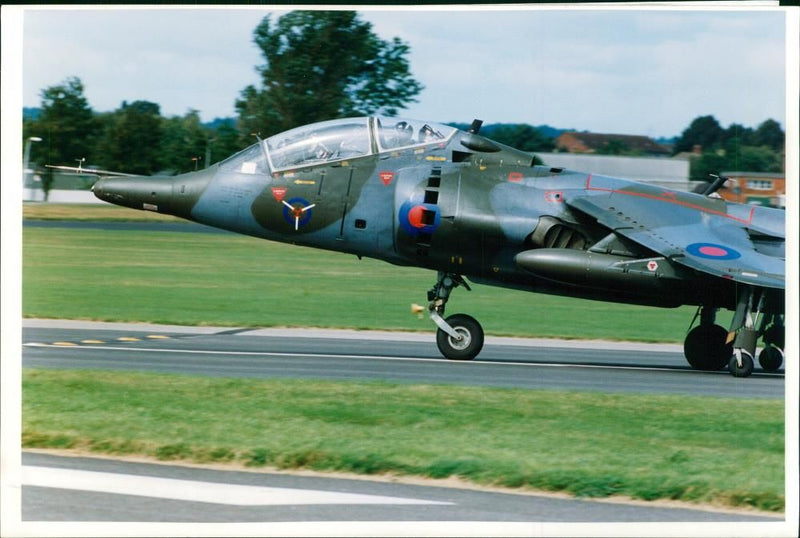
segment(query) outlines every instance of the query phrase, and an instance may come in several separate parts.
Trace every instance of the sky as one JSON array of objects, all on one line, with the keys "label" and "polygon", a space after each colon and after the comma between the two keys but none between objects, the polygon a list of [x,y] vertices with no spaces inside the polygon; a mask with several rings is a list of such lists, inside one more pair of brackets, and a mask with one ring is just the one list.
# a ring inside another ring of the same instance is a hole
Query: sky
[{"label": "sky", "polygon": [[[469,122],[475,117],[490,123],[517,122],[599,132],[669,137],[678,135],[698,116],[712,114],[724,127],[736,122],[753,128],[770,117],[785,126],[786,45],[784,12],[778,9],[590,9],[559,6],[543,9],[535,6],[510,9],[442,8],[359,9],[362,18],[372,23],[374,32],[386,41],[396,36],[411,45],[409,60],[413,76],[426,87],[415,102],[399,112],[401,116],[444,122]],[[22,106],[40,107],[42,90],[75,75],[82,80],[90,107],[99,112],[115,110],[124,101],[147,100],[160,104],[162,116],[182,115],[192,108],[198,110],[203,121],[235,115],[234,102],[246,85],[261,85],[256,69],[264,60],[253,41],[253,31],[265,15],[286,13],[262,8],[169,8],[165,9],[31,7],[24,12],[22,35]]]}]

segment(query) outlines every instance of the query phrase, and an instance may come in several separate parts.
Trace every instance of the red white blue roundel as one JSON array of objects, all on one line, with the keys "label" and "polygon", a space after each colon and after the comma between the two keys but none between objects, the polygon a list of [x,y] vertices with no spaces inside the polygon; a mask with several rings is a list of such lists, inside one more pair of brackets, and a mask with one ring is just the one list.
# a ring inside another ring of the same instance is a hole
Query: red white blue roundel
[{"label": "red white blue roundel", "polygon": [[309,222],[312,216],[312,206],[306,199],[299,197],[295,197],[283,203],[283,216],[286,222],[294,226],[299,227],[303,226]]},{"label": "red white blue roundel", "polygon": [[402,230],[413,237],[415,237],[421,233],[426,233],[431,234],[438,228],[441,217],[438,206],[434,204],[418,203],[412,200],[407,200],[401,207],[399,213],[399,223]]},{"label": "red white blue roundel", "polygon": [[731,260],[739,258],[742,255],[736,250],[726,246],[712,243],[694,243],[686,246],[686,251],[692,255],[700,258],[722,260]]}]

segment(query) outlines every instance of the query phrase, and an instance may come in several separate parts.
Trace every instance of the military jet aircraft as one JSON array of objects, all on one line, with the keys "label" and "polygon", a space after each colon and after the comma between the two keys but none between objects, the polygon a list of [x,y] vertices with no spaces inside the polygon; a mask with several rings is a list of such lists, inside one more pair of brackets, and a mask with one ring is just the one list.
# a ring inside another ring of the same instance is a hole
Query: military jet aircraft
[{"label": "military jet aircraft", "polygon": [[[472,282],[541,293],[659,307],[698,306],[684,344],[685,356],[692,368],[717,371],[727,366],[734,376],[746,377],[753,373],[757,339],[764,340],[759,359],[762,369],[773,372],[782,366],[784,351],[785,224],[783,210],[725,202],[713,193],[725,180],[721,177],[704,193],[690,193],[593,174],[535,165],[533,155],[481,137],[479,119],[465,132],[443,124],[376,116],[333,120],[300,127],[269,137],[202,171],[170,177],[101,177],[92,188],[98,198],[117,205],[169,214],[219,228],[267,239],[381,259],[394,264],[427,268],[437,272],[437,280],[427,295],[429,315],[438,328],[435,341],[447,359],[469,360],[479,355],[484,339],[482,327],[473,317],[462,313],[443,317],[451,290]],[[735,311],[728,330],[714,322],[719,308]]]}]

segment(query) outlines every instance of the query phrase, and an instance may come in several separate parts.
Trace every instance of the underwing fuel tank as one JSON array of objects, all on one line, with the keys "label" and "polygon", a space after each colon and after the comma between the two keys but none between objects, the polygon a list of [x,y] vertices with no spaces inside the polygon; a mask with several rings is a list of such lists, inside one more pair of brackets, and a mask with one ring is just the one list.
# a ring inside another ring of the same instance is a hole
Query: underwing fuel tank
[{"label": "underwing fuel tank", "polygon": [[561,249],[543,248],[524,251],[516,255],[515,260],[517,266],[541,278],[570,285],[624,292],[636,289],[659,295],[676,291],[676,283],[682,280],[675,267],[662,257],[638,259],[574,249]]}]

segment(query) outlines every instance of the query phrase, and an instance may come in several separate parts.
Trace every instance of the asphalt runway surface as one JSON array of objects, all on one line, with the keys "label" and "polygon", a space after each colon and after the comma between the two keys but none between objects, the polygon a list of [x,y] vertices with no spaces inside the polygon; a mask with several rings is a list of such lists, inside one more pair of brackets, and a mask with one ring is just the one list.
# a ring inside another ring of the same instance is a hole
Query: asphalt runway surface
[{"label": "asphalt runway surface", "polygon": [[84,457],[68,457],[27,451],[22,456],[22,521],[179,522],[291,522],[338,521],[427,522],[440,521],[523,522],[527,521],[564,522],[781,522],[783,515],[774,516],[661,506],[657,504],[608,502],[428,485],[322,476],[301,476],[285,473],[243,471]]},{"label": "asphalt runway surface", "polygon": [[466,362],[445,360],[440,355],[434,341],[434,334],[296,329],[243,329],[99,323],[50,320],[23,320],[23,367],[122,370],[232,377],[282,377],[339,380],[378,380],[398,382],[611,392],[677,394],[747,398],[784,398],[784,372],[768,373],[758,370],[749,378],[734,378],[727,371],[705,372],[691,370],[684,359],[680,345],[544,340],[489,337],[478,359]]}]

